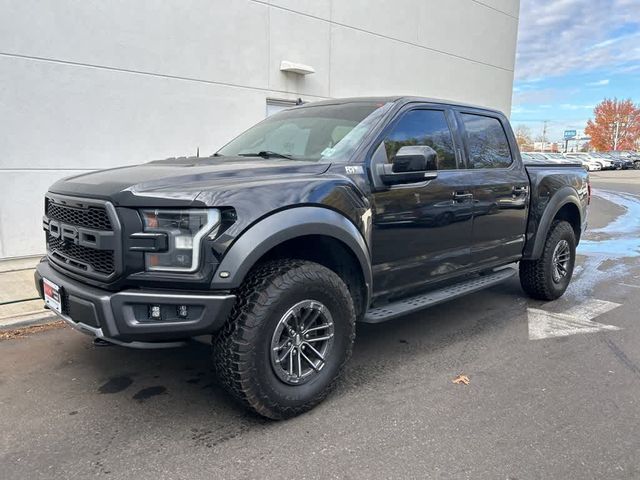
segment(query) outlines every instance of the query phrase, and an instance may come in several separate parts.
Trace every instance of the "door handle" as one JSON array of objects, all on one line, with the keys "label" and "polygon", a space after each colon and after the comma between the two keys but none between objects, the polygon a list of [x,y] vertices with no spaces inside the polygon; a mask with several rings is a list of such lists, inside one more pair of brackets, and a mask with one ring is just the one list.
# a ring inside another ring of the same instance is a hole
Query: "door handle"
[{"label": "door handle", "polygon": [[458,201],[458,202],[471,199],[473,198],[473,194],[469,192],[463,191],[456,191],[454,192],[453,193],[453,197],[454,201]]},{"label": "door handle", "polygon": [[512,192],[517,195],[527,193],[529,188],[527,185],[524,185],[520,186],[513,186],[512,188]]}]

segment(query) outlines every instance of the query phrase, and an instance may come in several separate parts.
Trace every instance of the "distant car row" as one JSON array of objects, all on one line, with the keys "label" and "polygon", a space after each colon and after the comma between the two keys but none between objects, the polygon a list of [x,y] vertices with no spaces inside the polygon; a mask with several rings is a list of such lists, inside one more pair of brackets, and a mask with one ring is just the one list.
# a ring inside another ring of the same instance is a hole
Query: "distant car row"
[{"label": "distant car row", "polygon": [[563,153],[554,153],[522,152],[522,158],[527,162],[546,162],[566,162],[566,160],[576,160],[580,162],[587,171],[613,170],[640,169],[640,153],[621,151],[614,151],[605,153],[595,152],[580,152],[561,154]]}]

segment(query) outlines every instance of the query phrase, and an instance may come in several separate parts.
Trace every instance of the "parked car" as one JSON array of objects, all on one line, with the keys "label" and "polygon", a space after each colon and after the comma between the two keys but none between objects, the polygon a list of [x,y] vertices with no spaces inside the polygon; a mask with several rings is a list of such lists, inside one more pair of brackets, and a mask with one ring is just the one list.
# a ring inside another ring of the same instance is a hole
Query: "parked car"
[{"label": "parked car", "polygon": [[613,162],[614,169],[621,170],[628,169],[631,164],[633,163],[622,157],[614,157],[609,154],[605,152],[598,152],[597,155],[599,157],[605,158]]},{"label": "parked car", "polygon": [[542,154],[546,160],[555,163],[563,164],[570,163],[583,165],[581,164],[583,163],[574,159],[569,159],[561,153],[547,152]]},{"label": "parked car", "polygon": [[581,165],[583,164],[579,161],[565,158],[562,154],[545,153],[535,152],[522,152],[521,156],[524,162],[528,164],[538,163],[555,164],[576,164]]},{"label": "parked car", "polygon": [[567,158],[579,160],[588,171],[597,171],[602,170],[602,165],[598,162],[591,158],[589,154],[580,152],[570,152],[565,155]]},{"label": "parked car", "polygon": [[603,156],[602,156],[595,152],[586,152],[586,154],[590,160],[599,164],[600,164],[602,170],[610,170],[614,169],[614,164],[612,160]]},{"label": "parked car", "polygon": [[550,152],[546,152],[548,153],[544,153],[545,157],[550,160],[555,161],[553,162],[565,163],[568,161],[574,162],[577,160],[571,159],[567,159],[564,154],[560,153]]},{"label": "parked car", "polygon": [[531,152],[521,152],[521,157],[523,161],[527,161],[532,163],[537,162],[546,162],[547,158],[543,155],[541,153]]},{"label": "parked car", "polygon": [[221,383],[247,408],[274,420],[301,414],[325,399],[352,353],[356,321],[376,324],[500,283],[518,274],[524,291],[533,298],[549,301],[562,296],[572,278],[578,243],[585,229],[590,190],[587,173],[577,164],[524,164],[506,115],[494,110],[419,98],[396,97],[334,100],[308,104],[274,114],[230,142],[209,158],[176,158],[73,176],[53,184],[45,196],[44,225],[48,255],[38,264],[34,282],[47,306],[74,328],[114,344],[137,348],[159,348],[184,344],[184,339],[205,334],[213,335],[213,364]]},{"label": "parked car", "polygon": [[607,156],[603,154],[596,152],[592,152],[588,155],[599,164],[600,164],[603,170],[607,170],[620,169],[621,167],[621,162],[618,162]]},{"label": "parked car", "polygon": [[617,157],[627,157],[632,156],[636,154],[637,153],[633,151],[617,150],[612,150],[606,153],[610,154],[609,155]]},{"label": "parked car", "polygon": [[640,156],[634,152],[626,151],[610,151],[605,153],[616,162],[620,162],[623,169],[627,169],[640,168]]}]

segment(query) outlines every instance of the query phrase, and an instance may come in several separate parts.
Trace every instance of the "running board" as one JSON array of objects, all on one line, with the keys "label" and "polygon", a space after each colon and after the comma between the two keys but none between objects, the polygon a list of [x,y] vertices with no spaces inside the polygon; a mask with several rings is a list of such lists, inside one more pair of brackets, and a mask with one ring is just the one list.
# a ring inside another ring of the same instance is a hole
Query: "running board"
[{"label": "running board", "polygon": [[379,323],[418,311],[468,294],[473,293],[500,283],[512,277],[517,273],[515,269],[511,268],[506,268],[443,288],[419,295],[408,298],[376,308],[369,309],[362,320],[363,323]]}]

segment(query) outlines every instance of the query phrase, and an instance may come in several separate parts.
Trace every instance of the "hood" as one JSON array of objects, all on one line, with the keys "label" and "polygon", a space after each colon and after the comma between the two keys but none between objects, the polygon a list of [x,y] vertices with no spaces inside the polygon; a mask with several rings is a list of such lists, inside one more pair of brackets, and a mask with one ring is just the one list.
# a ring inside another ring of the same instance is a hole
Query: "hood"
[{"label": "hood", "polygon": [[292,180],[322,174],[331,166],[327,163],[242,157],[212,157],[202,158],[196,157],[186,158],[182,157],[150,162],[145,164],[110,169],[87,173],[63,179],[51,186],[50,191],[56,193],[77,196],[107,199],[118,205],[138,205],[151,198],[162,203],[166,200],[177,206],[194,202],[202,191],[223,188],[237,188],[240,184],[260,182],[272,182],[280,180]]}]

